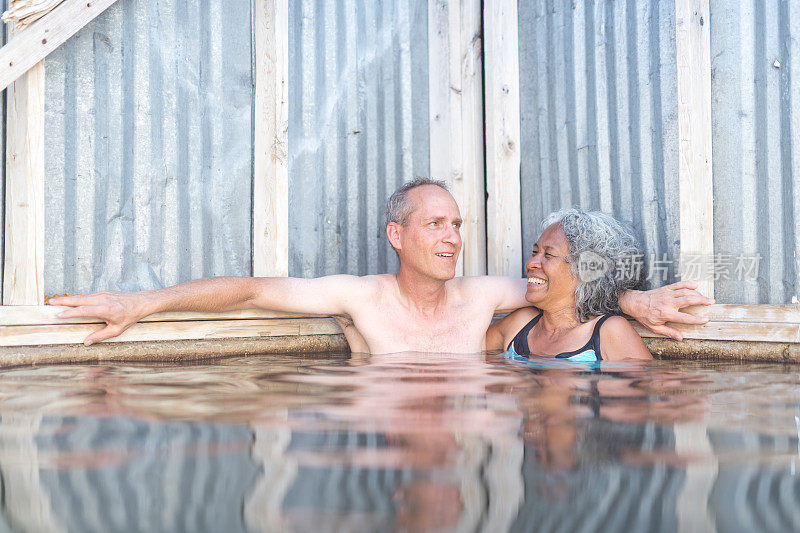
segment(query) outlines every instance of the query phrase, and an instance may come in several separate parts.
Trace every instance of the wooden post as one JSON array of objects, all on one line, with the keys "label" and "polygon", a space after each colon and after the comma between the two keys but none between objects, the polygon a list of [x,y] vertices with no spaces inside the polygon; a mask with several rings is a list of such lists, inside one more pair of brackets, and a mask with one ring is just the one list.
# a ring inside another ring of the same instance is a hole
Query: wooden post
[{"label": "wooden post", "polygon": [[253,225],[253,276],[288,276],[288,53],[288,0],[255,0],[255,103]]},{"label": "wooden post", "polygon": [[484,4],[484,30],[486,102],[486,176],[487,202],[487,255],[488,271],[489,275],[522,276],[522,249],[520,195],[520,128],[518,26],[517,0],[494,0]]},{"label": "wooden post", "polygon": [[430,173],[433,178],[445,180],[451,187],[464,221],[461,232],[463,241],[462,253],[457,266],[457,275],[481,275],[486,273],[485,193],[483,151],[483,111],[481,55],[481,9],[479,0],[431,0],[428,4],[430,144]]},{"label": "wooden post", "polygon": [[710,30],[709,0],[676,0],[676,33],[679,145],[680,231],[681,268],[685,271],[687,264],[693,260],[703,264],[703,279],[698,280],[700,293],[713,298],[714,287],[713,274],[708,268],[714,262],[713,234],[713,202],[712,169]]},{"label": "wooden post", "polygon": [[[42,61],[30,69],[7,89],[7,113],[5,245],[3,296],[3,305],[40,305],[44,303],[44,187],[45,173],[44,132],[44,101],[45,81],[44,62]],[[12,27],[11,39],[16,35]]]}]

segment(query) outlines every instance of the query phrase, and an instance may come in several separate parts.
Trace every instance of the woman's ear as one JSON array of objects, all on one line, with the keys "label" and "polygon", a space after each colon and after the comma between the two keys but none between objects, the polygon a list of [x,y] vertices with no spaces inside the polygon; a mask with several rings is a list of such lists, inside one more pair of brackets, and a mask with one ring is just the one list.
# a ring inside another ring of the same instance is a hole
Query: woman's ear
[{"label": "woman's ear", "polygon": [[386,229],[387,237],[390,243],[395,250],[401,250],[400,235],[402,230],[402,226],[395,222],[388,222]]}]

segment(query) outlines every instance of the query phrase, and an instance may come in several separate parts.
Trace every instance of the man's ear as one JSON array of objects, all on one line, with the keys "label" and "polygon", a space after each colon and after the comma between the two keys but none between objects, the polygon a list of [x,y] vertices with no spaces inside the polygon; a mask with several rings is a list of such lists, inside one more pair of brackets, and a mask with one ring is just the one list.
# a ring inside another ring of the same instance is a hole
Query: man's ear
[{"label": "man's ear", "polygon": [[400,238],[400,234],[402,230],[402,226],[395,222],[388,222],[386,229],[387,237],[390,243],[395,250],[401,250]]}]

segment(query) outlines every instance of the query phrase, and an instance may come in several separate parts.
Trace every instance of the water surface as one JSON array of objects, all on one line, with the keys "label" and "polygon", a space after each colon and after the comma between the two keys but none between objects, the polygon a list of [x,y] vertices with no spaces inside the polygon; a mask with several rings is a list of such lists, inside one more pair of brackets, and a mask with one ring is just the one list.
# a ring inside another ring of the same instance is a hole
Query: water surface
[{"label": "water surface", "polygon": [[800,374],[796,366],[757,364],[656,362],[644,367],[540,360],[524,366],[494,356],[405,353],[381,356],[255,356],[168,366],[132,364],[19,368],[0,371],[0,530],[21,531],[465,531],[788,531],[800,528]]}]

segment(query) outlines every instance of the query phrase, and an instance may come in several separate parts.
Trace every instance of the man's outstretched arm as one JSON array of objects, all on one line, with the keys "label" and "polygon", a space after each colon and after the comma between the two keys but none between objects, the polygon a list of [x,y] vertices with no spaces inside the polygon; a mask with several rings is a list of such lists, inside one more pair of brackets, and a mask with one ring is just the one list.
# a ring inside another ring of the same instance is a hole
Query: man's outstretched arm
[{"label": "man's outstretched arm", "polygon": [[[713,299],[705,297],[696,290],[697,284],[688,280],[646,291],[627,291],[620,296],[619,303],[621,310],[655,333],[682,341],[682,335],[675,329],[666,325],[667,322],[682,324],[705,324],[709,320],[705,317],[697,316],[682,312],[679,309],[695,305],[709,305],[714,303]],[[481,289],[488,290],[491,295],[498,298],[496,313],[509,312],[518,308],[532,305],[524,299],[526,281],[509,278],[484,277],[472,279],[480,280]]]},{"label": "man's outstretched arm", "polygon": [[261,308],[277,311],[331,315],[347,313],[350,303],[359,298],[365,283],[364,278],[344,275],[337,275],[314,279],[280,278],[219,277],[200,279],[159,290],[135,292],[103,292],[81,296],[51,298],[49,304],[73,307],[59,314],[60,318],[95,317],[106,322],[106,326],[87,337],[83,342],[87,346],[119,335],[134,323],[153,313],[175,311],[218,312],[254,308]]}]

